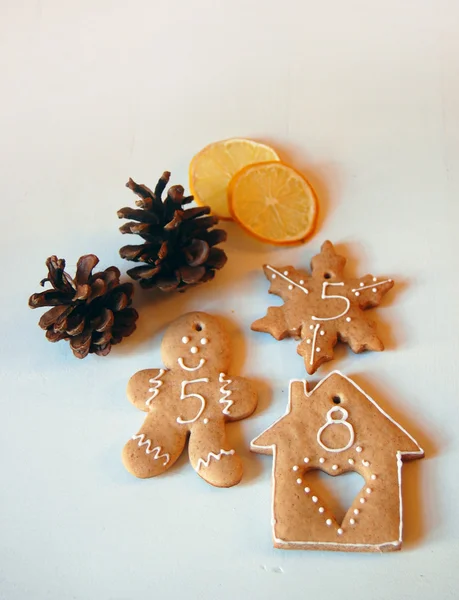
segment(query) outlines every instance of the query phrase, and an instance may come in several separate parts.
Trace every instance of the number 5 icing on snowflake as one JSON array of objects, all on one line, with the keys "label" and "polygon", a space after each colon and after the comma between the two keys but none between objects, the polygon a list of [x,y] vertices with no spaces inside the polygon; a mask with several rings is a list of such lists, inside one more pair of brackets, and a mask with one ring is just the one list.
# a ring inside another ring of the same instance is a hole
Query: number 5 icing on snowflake
[{"label": "number 5 icing on snowflake", "polygon": [[384,349],[383,343],[376,334],[374,324],[366,318],[363,311],[379,305],[383,297],[394,285],[392,279],[379,279],[371,275],[367,275],[359,279],[346,278],[344,274],[346,259],[337,254],[331,242],[327,241],[321,246],[321,252],[311,260],[311,275],[305,270],[297,270],[290,266],[282,267],[264,266],[265,275],[270,282],[269,292],[278,295],[285,301],[281,307],[269,307],[267,315],[252,324],[252,330],[269,333],[278,340],[288,337],[301,338],[297,351],[304,358],[306,370],[310,374],[314,373],[322,363],[333,359],[333,348],[339,340],[347,343],[356,354],[365,350],[380,351]]}]

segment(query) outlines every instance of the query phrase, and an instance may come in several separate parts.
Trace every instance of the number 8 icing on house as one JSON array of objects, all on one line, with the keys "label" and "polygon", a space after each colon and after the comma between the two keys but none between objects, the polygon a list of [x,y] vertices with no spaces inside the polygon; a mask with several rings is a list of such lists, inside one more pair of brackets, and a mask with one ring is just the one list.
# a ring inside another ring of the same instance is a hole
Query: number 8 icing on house
[{"label": "number 8 icing on house", "polygon": [[270,283],[269,293],[278,295],[285,301],[281,307],[269,307],[267,315],[252,324],[252,330],[269,333],[278,340],[288,337],[302,338],[297,350],[304,358],[306,370],[310,374],[314,373],[321,364],[333,359],[333,348],[339,340],[348,343],[352,350],[357,353],[367,350],[383,351],[384,347],[382,342],[376,334],[374,324],[366,318],[363,311],[379,305],[383,296],[394,286],[392,279],[375,277],[369,274],[357,280],[344,277],[345,258],[337,254],[331,242],[327,241],[321,246],[321,252],[311,260],[311,275],[305,270],[297,270],[290,266],[282,267],[264,265],[264,272]]},{"label": "number 8 icing on house", "polygon": [[162,341],[161,352],[166,369],[147,369],[138,372],[130,379],[127,392],[129,400],[139,409],[148,413],[139,432],[128,441],[123,450],[123,463],[130,472],[140,478],[152,477],[163,473],[171,467],[181,454],[189,437],[188,451],[190,462],[198,474],[210,484],[220,487],[229,487],[238,483],[242,476],[242,463],[226,439],[225,423],[242,419],[249,416],[255,410],[257,402],[256,392],[248,381],[240,377],[227,375],[230,361],[230,342],[226,333],[215,318],[205,313],[195,312],[183,315],[169,326]]}]

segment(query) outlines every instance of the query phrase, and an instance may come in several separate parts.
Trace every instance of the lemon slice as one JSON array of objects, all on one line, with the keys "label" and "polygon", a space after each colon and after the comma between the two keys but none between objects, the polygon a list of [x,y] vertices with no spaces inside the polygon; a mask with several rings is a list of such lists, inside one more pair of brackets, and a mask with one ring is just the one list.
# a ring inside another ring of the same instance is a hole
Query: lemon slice
[{"label": "lemon slice", "polygon": [[267,161],[278,161],[279,157],[273,149],[268,146],[250,140],[234,138],[210,144],[193,157],[189,170],[189,186],[192,194],[199,205],[209,205],[213,214],[223,219],[231,219],[228,204],[228,185],[234,175],[244,167],[253,163],[259,163]]},{"label": "lemon slice", "polygon": [[237,173],[230,182],[229,191],[229,203],[231,215],[250,234],[265,242],[280,245],[296,244],[304,241],[310,236],[314,229],[318,212],[316,195],[308,181],[296,170],[279,162],[269,162],[247,166]]}]

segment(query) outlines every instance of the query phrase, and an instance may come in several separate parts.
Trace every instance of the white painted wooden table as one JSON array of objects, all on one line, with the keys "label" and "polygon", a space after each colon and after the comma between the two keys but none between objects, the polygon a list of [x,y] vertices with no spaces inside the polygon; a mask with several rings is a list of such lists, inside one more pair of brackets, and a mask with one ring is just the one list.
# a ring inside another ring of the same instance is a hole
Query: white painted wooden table
[{"label": "white painted wooden table", "polygon": [[[459,447],[458,372],[459,74],[458,3],[449,0],[365,1],[178,0],[166,2],[3,0],[0,7],[0,200],[2,204],[1,266],[0,425],[0,599],[5,600],[119,600],[186,597],[207,600],[287,598],[420,600],[458,598],[459,524],[457,516]],[[305,265],[328,237],[348,256],[351,274],[373,273],[395,277],[397,285],[374,315],[388,351],[357,356],[344,348],[318,375],[338,367],[358,381],[418,438],[428,457],[404,467],[405,545],[401,553],[370,555],[274,551],[270,541],[271,458],[250,454],[247,443],[285,411],[288,379],[305,375],[294,341],[278,342],[249,328],[272,301],[260,267],[264,261]],[[65,344],[49,345],[37,325],[40,312],[27,309],[27,299],[45,275],[44,259],[52,253],[66,258],[71,272],[80,254],[95,252],[104,266],[128,267],[117,255],[126,238],[118,233],[117,209],[134,201],[124,184],[129,176],[152,186],[164,169],[172,170],[174,183],[186,182],[188,164],[193,154],[209,141],[242,135],[270,142],[312,181],[322,202],[318,232],[306,246],[286,250],[260,245],[229,224],[228,265],[213,283],[192,292],[151,303],[147,294],[136,294],[141,317],[138,332],[105,358],[74,359]],[[144,367],[160,366],[159,345],[164,325],[183,312],[197,308],[222,315],[234,337],[234,370],[258,380],[260,405],[253,418],[230,426],[231,441],[244,458],[245,477],[241,485],[228,490],[213,489],[196,476],[184,458],[164,478],[137,481],[122,468],[119,451],[144,418],[125,400],[125,384],[132,373]]]}]

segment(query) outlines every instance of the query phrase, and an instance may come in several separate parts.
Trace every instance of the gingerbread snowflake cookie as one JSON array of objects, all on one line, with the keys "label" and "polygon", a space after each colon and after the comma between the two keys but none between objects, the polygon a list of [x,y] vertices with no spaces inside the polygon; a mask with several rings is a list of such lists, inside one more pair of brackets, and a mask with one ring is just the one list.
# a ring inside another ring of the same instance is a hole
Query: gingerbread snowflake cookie
[{"label": "gingerbread snowflake cookie", "polygon": [[285,301],[281,307],[269,307],[267,315],[252,324],[252,330],[269,333],[278,340],[288,337],[302,338],[296,351],[304,358],[306,370],[310,374],[314,373],[322,363],[333,359],[333,349],[339,339],[349,344],[352,350],[357,353],[367,350],[382,351],[384,347],[382,342],[375,332],[374,324],[365,317],[363,310],[379,305],[383,296],[394,284],[392,279],[383,279],[368,275],[358,279],[349,279],[344,277],[345,258],[337,254],[331,242],[327,241],[321,246],[321,252],[311,260],[312,273],[289,266],[283,267],[264,266],[265,275],[270,282],[270,293],[278,295]]},{"label": "gingerbread snowflake cookie", "polygon": [[162,474],[171,467],[181,454],[189,435],[188,453],[190,462],[198,474],[210,484],[220,487],[229,487],[239,483],[242,477],[242,462],[226,439],[225,423],[246,418],[254,412],[257,402],[257,395],[251,384],[243,378],[227,374],[230,362],[230,342],[226,333],[215,318],[203,312],[192,312],[184,315],[170,325],[162,341],[161,351],[165,369],[149,369],[137,372],[129,381],[127,393],[130,401],[138,408],[148,413],[140,431],[125,445],[122,456],[125,467],[134,475],[143,479]]},{"label": "gingerbread snowflake cookie", "polygon": [[[391,551],[400,549],[402,540],[402,510],[401,477],[403,461],[423,457],[424,453],[415,440],[352,380],[336,371],[324,378],[310,393],[305,380],[295,380],[290,383],[289,402],[286,414],[251,442],[251,448],[254,452],[273,455],[273,530],[274,546],[278,548],[355,551]],[[366,482],[340,522],[322,500],[309,479],[311,471],[318,469],[334,477],[350,471],[358,472]]]}]

